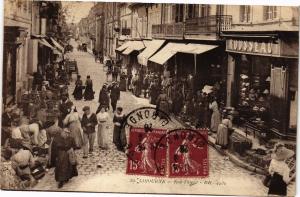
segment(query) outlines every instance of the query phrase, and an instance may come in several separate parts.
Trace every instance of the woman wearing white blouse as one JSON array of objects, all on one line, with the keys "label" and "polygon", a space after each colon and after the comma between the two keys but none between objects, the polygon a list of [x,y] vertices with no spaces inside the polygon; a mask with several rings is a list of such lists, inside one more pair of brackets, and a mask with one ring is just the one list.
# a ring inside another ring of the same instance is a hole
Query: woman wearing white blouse
[{"label": "woman wearing white blouse", "polygon": [[285,160],[293,156],[294,152],[284,147],[284,145],[280,143],[279,143],[275,145],[274,150],[273,158],[272,159],[269,168],[269,172],[271,176],[271,179],[268,194],[277,195],[282,195],[286,196],[287,194],[287,184],[289,183],[290,179],[289,174],[290,176],[290,169],[286,163]]},{"label": "woman wearing white blouse", "polygon": [[104,107],[101,107],[100,111],[97,115],[98,127],[97,135],[97,139],[98,145],[100,149],[107,149],[108,147],[108,127],[107,123],[109,118],[109,114],[106,112]]},{"label": "woman wearing white blouse", "polygon": [[83,145],[83,141],[81,123],[80,124],[81,119],[78,112],[77,111],[76,107],[73,105],[71,109],[71,112],[67,115],[63,121],[64,125],[68,127],[70,131],[71,137],[74,139],[75,143],[77,149],[80,149]]}]

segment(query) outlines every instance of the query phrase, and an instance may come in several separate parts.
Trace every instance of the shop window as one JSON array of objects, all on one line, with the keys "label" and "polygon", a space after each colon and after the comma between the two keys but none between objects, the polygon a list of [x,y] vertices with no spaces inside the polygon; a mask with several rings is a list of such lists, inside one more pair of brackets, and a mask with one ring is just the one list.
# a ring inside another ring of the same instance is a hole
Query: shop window
[{"label": "shop window", "polygon": [[264,120],[268,119],[268,113],[270,109],[270,85],[271,77],[270,79],[271,69],[271,63],[269,58],[265,57],[254,57],[250,56],[242,55],[239,60],[238,67],[239,65],[239,77],[238,75],[239,81],[238,85],[239,91],[239,106],[244,107],[248,109],[248,113]]},{"label": "shop window", "polygon": [[246,23],[250,22],[251,18],[250,20],[251,10],[251,6],[247,5],[243,5],[241,6],[240,7],[240,22],[244,22]]},{"label": "shop window", "polygon": [[264,20],[272,20],[277,18],[278,17],[277,12],[277,7],[275,6],[264,6]]}]

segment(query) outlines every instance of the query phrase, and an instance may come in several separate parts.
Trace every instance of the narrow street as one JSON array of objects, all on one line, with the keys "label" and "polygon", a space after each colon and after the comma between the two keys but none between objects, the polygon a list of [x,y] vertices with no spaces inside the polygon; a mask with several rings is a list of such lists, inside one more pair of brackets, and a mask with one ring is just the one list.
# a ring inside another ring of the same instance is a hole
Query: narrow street
[{"label": "narrow street", "polygon": [[[93,156],[86,159],[82,159],[82,150],[77,151],[79,162],[78,168],[79,176],[72,179],[60,189],[57,189],[57,184],[54,179],[54,169],[51,169],[41,181],[35,186],[34,190],[47,190],[70,191],[113,191],[120,192],[125,190],[135,192],[150,192],[155,190],[155,184],[145,184],[141,183],[141,179],[145,179],[148,177],[125,175],[126,163],[126,157],[124,153],[117,151],[112,143],[112,132],[113,124],[110,125],[109,150],[103,151],[96,148]],[[245,194],[259,196],[267,194],[267,190],[262,183],[263,176],[252,173],[231,163],[227,158],[221,155],[214,149],[209,147],[209,178],[203,179],[201,183],[183,185],[171,192],[181,193],[182,187],[186,187],[191,188],[191,193],[222,194],[225,190],[227,195],[236,194],[234,195]],[[95,99],[92,101],[78,101],[72,100],[72,94],[74,87],[74,83],[75,75],[73,75],[73,80],[69,87],[69,92],[71,100],[73,101],[79,112],[82,116],[82,109],[85,105],[89,105],[94,113],[98,106],[98,95],[101,87],[106,81],[106,77],[102,64],[95,63],[93,56],[85,52],[80,52],[76,50],[76,44],[74,40],[72,42],[74,49],[73,53],[69,53],[70,59],[76,59],[79,68],[79,72],[84,82],[88,74],[94,82]],[[146,99],[134,97],[130,92],[121,92],[121,100],[120,104],[126,113],[136,108],[149,105]],[[171,193],[167,186],[162,190],[158,192]],[[172,179],[164,178],[169,185],[171,181],[185,179]],[[97,168],[97,163],[101,163],[103,168]],[[142,187],[132,187],[136,184]],[[119,180],[113,184],[112,180]],[[200,179],[188,179],[191,180],[202,180]],[[216,183],[219,187],[214,187]],[[110,114],[112,118],[112,112]]]}]

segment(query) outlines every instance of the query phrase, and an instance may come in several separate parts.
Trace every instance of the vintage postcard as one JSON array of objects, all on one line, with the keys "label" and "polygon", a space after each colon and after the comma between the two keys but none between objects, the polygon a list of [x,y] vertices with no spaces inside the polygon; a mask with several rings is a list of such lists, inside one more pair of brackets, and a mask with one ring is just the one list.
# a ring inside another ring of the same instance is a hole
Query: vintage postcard
[{"label": "vintage postcard", "polygon": [[299,42],[299,7],[271,5],[240,5],[136,2],[4,0],[4,4],[2,80],[1,143],[1,190],[93,192],[220,195],[265,196],[271,195],[296,196],[296,152],[298,88]]}]

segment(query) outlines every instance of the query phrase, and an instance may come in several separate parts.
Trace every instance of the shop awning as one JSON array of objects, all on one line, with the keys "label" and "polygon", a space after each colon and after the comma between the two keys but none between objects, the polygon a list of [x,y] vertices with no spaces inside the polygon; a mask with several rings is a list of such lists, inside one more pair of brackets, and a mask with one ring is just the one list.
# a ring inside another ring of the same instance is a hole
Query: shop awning
[{"label": "shop awning", "polygon": [[218,47],[217,45],[212,45],[198,44],[190,43],[188,44],[183,47],[179,49],[178,48],[178,52],[184,53],[197,54],[201,54],[205,52],[209,51]]},{"label": "shop awning", "polygon": [[122,54],[127,55],[128,55],[134,51],[139,51],[147,47],[149,42],[150,41],[145,41],[145,40],[143,41],[131,41],[130,45],[122,52]]},{"label": "shop awning", "polygon": [[138,63],[142,65],[147,66],[148,59],[164,44],[165,40],[153,40],[149,42],[148,45],[144,51],[140,53],[137,57]]},{"label": "shop awning", "polygon": [[126,42],[122,45],[117,48],[116,51],[121,52],[127,48],[129,47],[132,42],[133,41],[128,41]]},{"label": "shop awning", "polygon": [[59,55],[63,54],[61,53],[63,52],[58,51],[57,49],[53,49],[53,53]]},{"label": "shop awning", "polygon": [[186,44],[182,43],[168,43],[167,45],[150,58],[149,61],[155,62],[156,63],[162,65],[178,52],[178,50],[183,50],[184,47],[186,47]]},{"label": "shop awning", "polygon": [[52,49],[52,50],[56,50],[55,49],[46,39],[42,38],[38,40],[39,43]]},{"label": "shop awning", "polygon": [[51,37],[50,38],[51,40],[56,47],[63,52],[64,52],[64,48],[54,39]]}]

